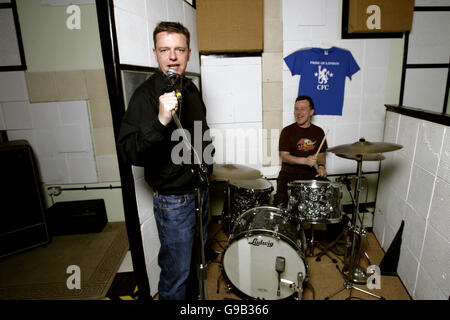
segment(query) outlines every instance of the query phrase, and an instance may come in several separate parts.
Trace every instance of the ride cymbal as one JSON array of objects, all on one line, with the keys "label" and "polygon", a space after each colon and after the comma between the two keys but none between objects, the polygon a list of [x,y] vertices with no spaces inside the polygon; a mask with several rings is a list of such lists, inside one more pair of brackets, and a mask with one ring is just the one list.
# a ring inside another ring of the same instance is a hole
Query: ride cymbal
[{"label": "ride cymbal", "polygon": [[[377,161],[384,160],[385,158],[385,156],[381,154],[364,154],[366,155],[361,155],[362,159],[361,160],[363,161]],[[336,156],[343,158],[354,160],[359,160],[361,159],[357,155],[339,154],[336,153]]]},{"label": "ride cymbal", "polygon": [[235,180],[246,180],[257,179],[261,177],[262,175],[260,171],[243,165],[233,164],[213,164],[213,172],[210,178],[212,180],[216,179]]},{"label": "ride cymbal", "polygon": [[404,146],[396,144],[383,142],[372,142],[366,141],[363,137],[359,141],[352,144],[348,144],[336,146],[328,149],[326,151],[338,154],[353,155],[363,155],[368,154],[388,152],[397,150],[402,148]]}]

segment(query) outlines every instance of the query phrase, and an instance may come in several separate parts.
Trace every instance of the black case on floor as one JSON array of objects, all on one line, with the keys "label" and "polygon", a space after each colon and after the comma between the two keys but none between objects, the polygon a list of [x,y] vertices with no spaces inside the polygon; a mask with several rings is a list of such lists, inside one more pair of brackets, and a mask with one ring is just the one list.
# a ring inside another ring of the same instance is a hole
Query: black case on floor
[{"label": "black case on floor", "polygon": [[93,200],[67,201],[61,202],[57,202],[48,209],[49,230],[52,235],[81,234],[86,233],[99,232],[103,230],[108,221],[106,211],[105,204],[103,199],[95,199]]}]

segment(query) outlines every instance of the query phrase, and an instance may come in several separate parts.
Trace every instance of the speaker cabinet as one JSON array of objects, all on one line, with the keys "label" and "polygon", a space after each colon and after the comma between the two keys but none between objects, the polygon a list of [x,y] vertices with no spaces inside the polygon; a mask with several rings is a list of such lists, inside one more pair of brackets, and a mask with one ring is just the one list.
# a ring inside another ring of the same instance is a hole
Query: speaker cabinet
[{"label": "speaker cabinet", "polygon": [[32,148],[26,140],[18,140],[2,143],[0,143],[0,216],[0,257],[10,255],[31,248],[47,244],[50,240],[46,221],[45,208],[40,180],[40,176]]}]

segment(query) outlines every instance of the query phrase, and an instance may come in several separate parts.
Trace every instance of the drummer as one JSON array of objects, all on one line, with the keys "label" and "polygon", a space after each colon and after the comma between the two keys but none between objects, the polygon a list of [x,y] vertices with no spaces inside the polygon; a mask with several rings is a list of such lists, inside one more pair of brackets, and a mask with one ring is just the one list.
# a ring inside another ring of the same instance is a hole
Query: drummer
[{"label": "drummer", "polygon": [[[277,181],[277,191],[274,197],[274,206],[286,209],[288,201],[288,183],[295,180],[327,180],[326,163],[326,154],[327,144],[326,139],[322,145],[322,141],[325,136],[324,131],[319,127],[311,123],[311,119],[314,113],[314,103],[311,97],[301,95],[295,99],[294,114],[296,122],[284,128],[281,132],[279,140],[279,149],[282,165]],[[317,154],[317,152],[320,146],[320,150]]]}]

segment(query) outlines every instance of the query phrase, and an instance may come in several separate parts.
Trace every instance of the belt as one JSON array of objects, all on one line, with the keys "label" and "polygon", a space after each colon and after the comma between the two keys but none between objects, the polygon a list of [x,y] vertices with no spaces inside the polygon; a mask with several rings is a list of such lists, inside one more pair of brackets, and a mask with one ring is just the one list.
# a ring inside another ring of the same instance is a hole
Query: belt
[{"label": "belt", "polygon": [[158,194],[166,196],[175,195],[180,195],[193,194],[194,192],[194,190],[180,190],[168,191],[164,190],[160,191],[161,190],[157,190],[153,193],[156,194],[156,193]]}]

